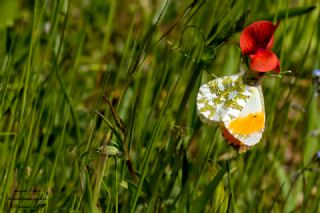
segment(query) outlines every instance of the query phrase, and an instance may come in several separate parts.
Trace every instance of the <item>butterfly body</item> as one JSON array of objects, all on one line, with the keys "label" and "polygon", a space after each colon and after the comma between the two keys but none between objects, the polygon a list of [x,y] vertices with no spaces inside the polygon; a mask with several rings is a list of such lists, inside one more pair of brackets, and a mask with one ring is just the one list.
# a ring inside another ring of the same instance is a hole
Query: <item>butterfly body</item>
[{"label": "butterfly body", "polygon": [[215,79],[201,86],[197,96],[197,111],[202,121],[206,123],[218,123],[220,124],[223,135],[229,143],[241,152],[246,150],[260,141],[263,133],[265,122],[264,101],[262,91],[259,82],[260,78],[258,76],[256,79],[248,81],[246,77],[243,73],[239,74]]}]

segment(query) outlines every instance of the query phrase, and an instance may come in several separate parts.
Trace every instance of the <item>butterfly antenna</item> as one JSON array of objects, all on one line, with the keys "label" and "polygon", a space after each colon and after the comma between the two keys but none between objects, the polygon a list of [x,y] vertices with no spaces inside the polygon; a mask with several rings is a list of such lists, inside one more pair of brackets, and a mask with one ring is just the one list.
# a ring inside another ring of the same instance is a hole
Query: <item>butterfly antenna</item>
[{"label": "butterfly antenna", "polygon": [[212,73],[211,73],[206,69],[204,69],[205,72],[215,79],[219,78],[220,77],[216,75]]},{"label": "butterfly antenna", "polygon": [[281,78],[285,75],[287,74],[291,74],[293,72],[290,70],[286,70],[288,71],[283,71],[278,74],[266,74],[267,77],[274,77]]}]

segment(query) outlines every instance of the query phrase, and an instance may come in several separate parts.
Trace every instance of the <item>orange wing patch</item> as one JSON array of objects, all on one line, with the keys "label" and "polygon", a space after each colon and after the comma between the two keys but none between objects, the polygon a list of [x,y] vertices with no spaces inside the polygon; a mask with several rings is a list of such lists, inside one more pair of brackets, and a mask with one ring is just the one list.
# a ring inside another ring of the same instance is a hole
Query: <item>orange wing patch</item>
[{"label": "orange wing patch", "polygon": [[249,114],[245,117],[239,117],[232,120],[228,126],[228,128],[230,131],[231,132],[243,135],[248,135],[255,132],[261,131],[264,127],[264,114],[263,112],[259,112],[257,113],[253,113]]},{"label": "orange wing patch", "polygon": [[224,126],[221,126],[221,129],[223,137],[225,138],[228,143],[236,149],[240,153],[246,152],[249,148],[249,146],[247,146],[241,142],[241,141],[236,138],[231,134],[230,133]]}]

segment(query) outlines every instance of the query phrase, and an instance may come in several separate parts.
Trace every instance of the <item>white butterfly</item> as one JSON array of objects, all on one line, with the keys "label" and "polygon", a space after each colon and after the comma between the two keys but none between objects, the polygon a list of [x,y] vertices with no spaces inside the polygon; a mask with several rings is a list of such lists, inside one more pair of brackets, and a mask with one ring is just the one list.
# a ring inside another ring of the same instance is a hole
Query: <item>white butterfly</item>
[{"label": "white butterfly", "polygon": [[261,77],[256,75],[253,79],[244,78],[243,73],[239,74],[215,79],[201,86],[197,96],[197,111],[202,121],[206,123],[219,123],[221,127],[222,133],[226,140],[240,152],[244,152],[261,140],[265,124],[265,118],[264,101],[261,87],[259,83]]}]

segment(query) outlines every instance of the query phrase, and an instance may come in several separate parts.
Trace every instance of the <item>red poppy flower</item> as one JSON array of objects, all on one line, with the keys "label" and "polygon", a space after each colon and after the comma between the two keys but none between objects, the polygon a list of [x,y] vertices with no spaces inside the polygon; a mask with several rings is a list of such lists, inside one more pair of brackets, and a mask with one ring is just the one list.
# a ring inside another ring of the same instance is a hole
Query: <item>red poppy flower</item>
[{"label": "red poppy flower", "polygon": [[267,72],[273,70],[279,73],[280,71],[280,63],[278,57],[271,50],[274,40],[274,33],[278,26],[279,22],[273,26],[273,23],[269,21],[259,21],[251,24],[244,29],[240,36],[240,47],[243,55],[247,55],[250,60],[250,68],[255,71],[263,72]]}]

